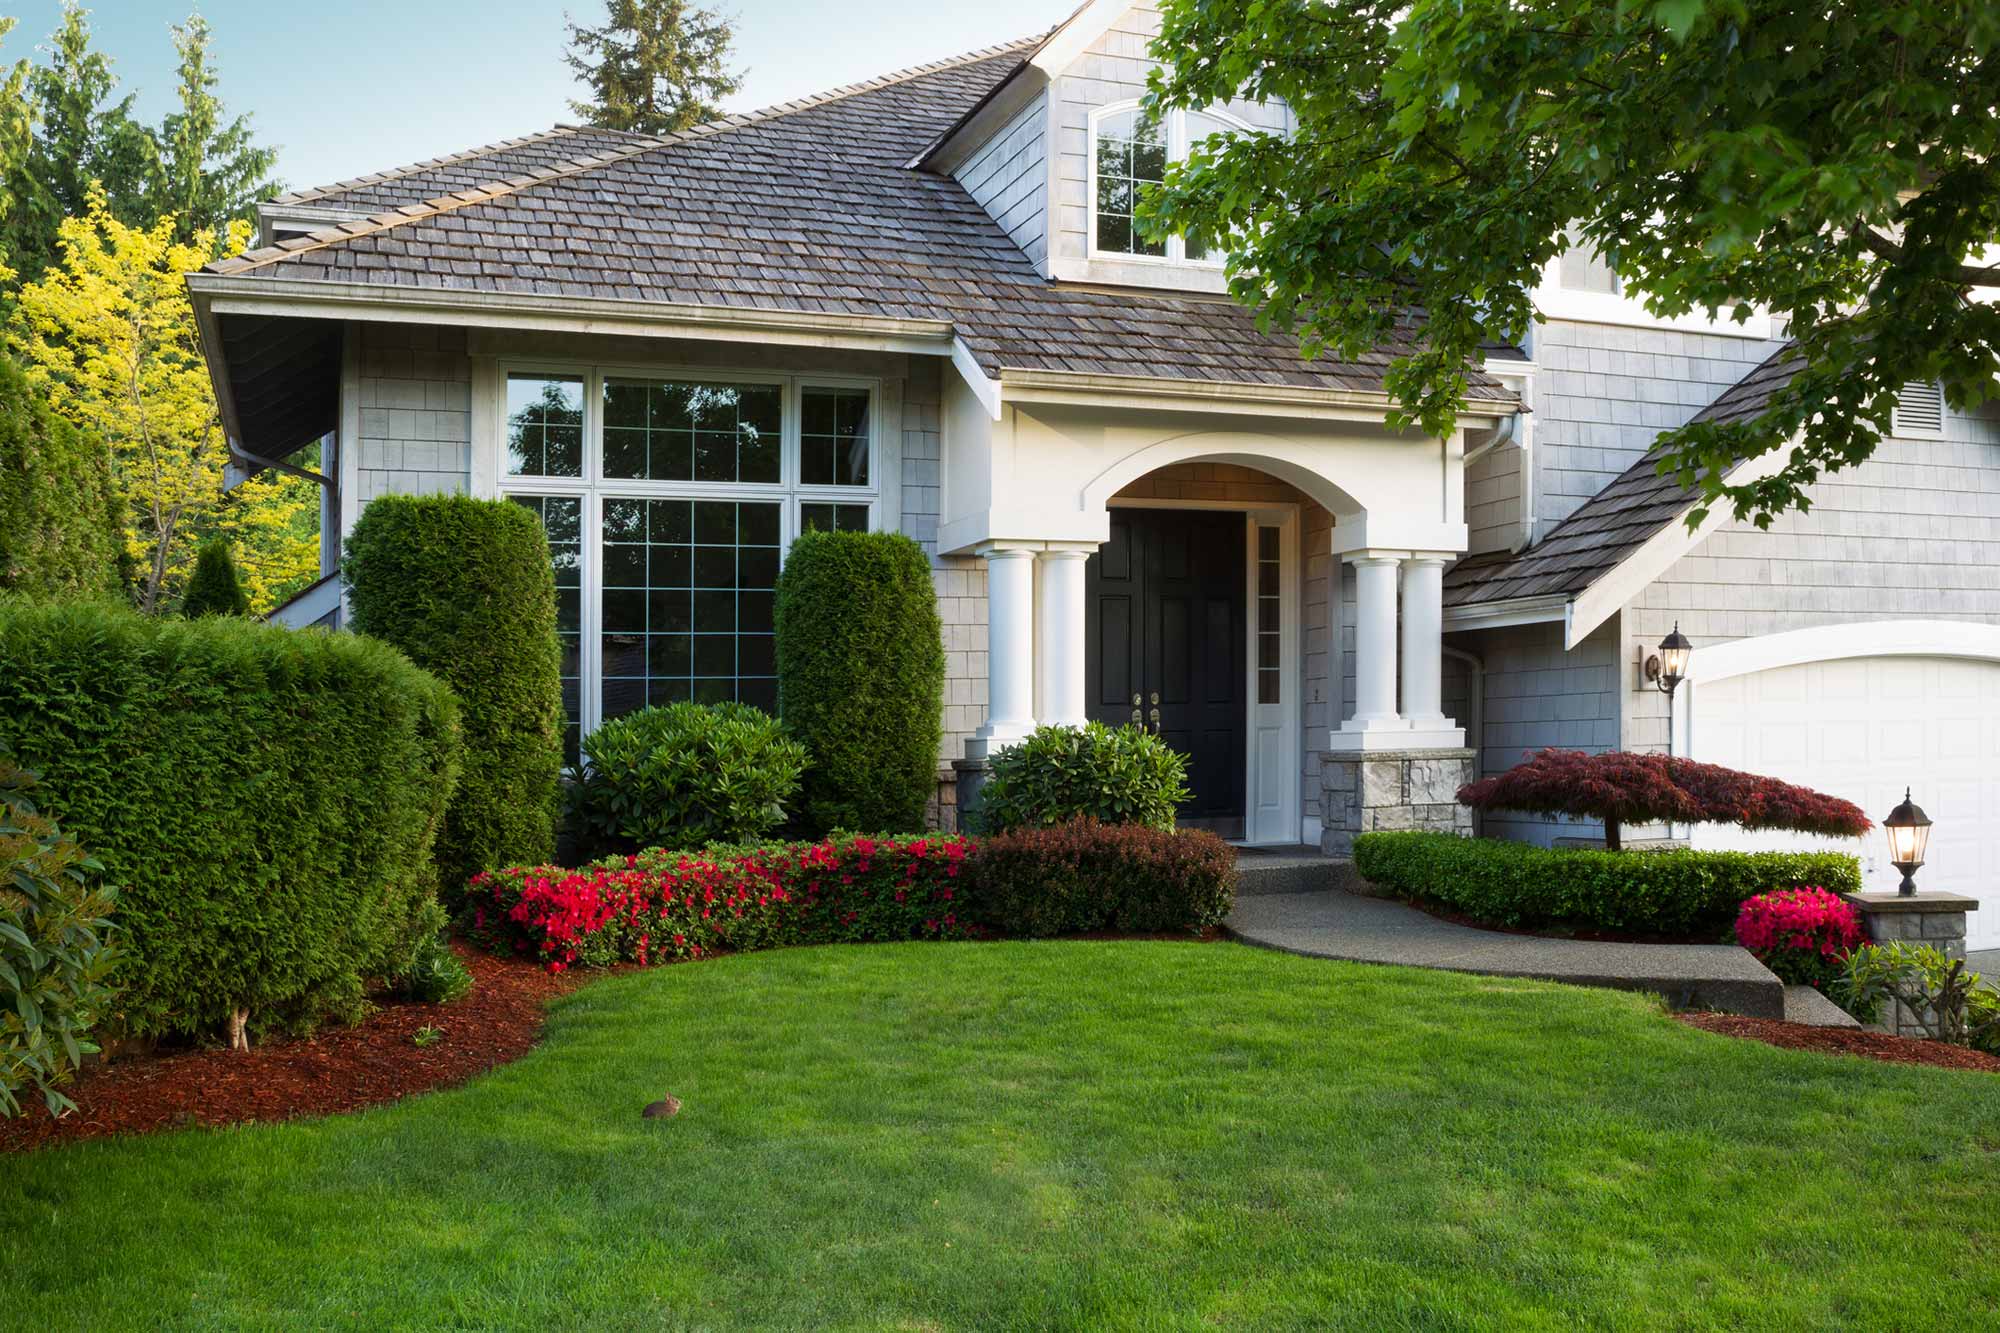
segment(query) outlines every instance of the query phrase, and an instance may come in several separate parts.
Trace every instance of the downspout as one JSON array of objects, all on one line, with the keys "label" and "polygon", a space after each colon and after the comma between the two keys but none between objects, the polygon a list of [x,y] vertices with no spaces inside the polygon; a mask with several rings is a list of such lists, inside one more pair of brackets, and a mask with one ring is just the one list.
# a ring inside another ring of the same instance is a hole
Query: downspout
[{"label": "downspout", "polygon": [[[1484,715],[1485,671],[1483,659],[1477,654],[1447,645],[1440,645],[1443,656],[1466,663],[1469,672],[1467,732],[1471,748],[1475,751],[1475,776],[1483,776],[1483,719]],[[1483,831],[1483,821],[1480,812],[1474,811],[1473,817],[1475,837]]]}]

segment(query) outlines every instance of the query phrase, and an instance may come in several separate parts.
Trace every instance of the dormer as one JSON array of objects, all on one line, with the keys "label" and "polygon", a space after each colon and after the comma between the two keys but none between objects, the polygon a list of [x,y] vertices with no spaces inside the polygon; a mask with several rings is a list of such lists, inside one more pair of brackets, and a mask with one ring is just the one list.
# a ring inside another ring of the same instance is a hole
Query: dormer
[{"label": "dormer", "polygon": [[1052,31],[1026,62],[910,165],[958,179],[1045,275],[1060,281],[1220,293],[1227,290],[1219,255],[1202,254],[1178,237],[1151,244],[1136,237],[1131,221],[1135,196],[1204,137],[1222,132],[1291,132],[1291,114],[1283,104],[1238,102],[1197,112],[1172,111],[1163,122],[1143,115],[1140,104],[1154,61],[1148,52],[1161,27],[1158,11],[1150,4],[1097,0]]}]

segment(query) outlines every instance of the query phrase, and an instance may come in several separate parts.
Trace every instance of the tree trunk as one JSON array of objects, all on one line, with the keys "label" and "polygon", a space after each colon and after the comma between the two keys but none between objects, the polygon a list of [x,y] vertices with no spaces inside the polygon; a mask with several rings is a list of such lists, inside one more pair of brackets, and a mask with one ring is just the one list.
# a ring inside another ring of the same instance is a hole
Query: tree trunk
[{"label": "tree trunk", "polygon": [[248,1012],[244,1007],[233,1010],[228,1022],[229,1044],[231,1050],[249,1051],[250,1047],[246,1032]]},{"label": "tree trunk", "polygon": [[1610,851],[1622,851],[1621,833],[1618,821],[1607,818],[1604,822],[1604,833],[1606,849]]}]

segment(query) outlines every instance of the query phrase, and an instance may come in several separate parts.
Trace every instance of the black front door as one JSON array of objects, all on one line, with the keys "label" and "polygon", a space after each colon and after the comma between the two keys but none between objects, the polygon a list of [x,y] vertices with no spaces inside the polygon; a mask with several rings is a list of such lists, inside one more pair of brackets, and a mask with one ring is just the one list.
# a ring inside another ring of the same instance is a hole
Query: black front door
[{"label": "black front door", "polygon": [[1087,589],[1090,717],[1114,726],[1139,721],[1188,757],[1188,783],[1194,795],[1178,812],[1181,825],[1208,828],[1230,839],[1243,837],[1245,809],[1245,518],[1241,513],[1112,508],[1110,540],[1087,562]]}]

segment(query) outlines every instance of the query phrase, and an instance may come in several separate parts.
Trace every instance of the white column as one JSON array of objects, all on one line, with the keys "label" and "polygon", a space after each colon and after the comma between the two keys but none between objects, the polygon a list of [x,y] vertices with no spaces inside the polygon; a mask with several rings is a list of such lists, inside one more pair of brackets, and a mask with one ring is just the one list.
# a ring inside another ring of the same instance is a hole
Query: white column
[{"label": "white column", "polygon": [[968,757],[983,758],[1026,736],[1033,728],[1034,641],[1033,626],[1033,572],[1036,552],[1022,547],[992,546],[979,552],[986,561],[988,614],[988,716],[967,745]]},{"label": "white column", "polygon": [[1342,724],[1343,733],[1407,729],[1396,708],[1398,556],[1361,552],[1347,557],[1355,570],[1356,594],[1356,709],[1352,718]]},{"label": "white column", "polygon": [[1037,601],[1037,644],[1041,688],[1040,723],[1082,727],[1086,720],[1086,625],[1085,572],[1088,549],[1049,549],[1036,557]]},{"label": "white column", "polygon": [[1442,578],[1448,556],[1420,553],[1405,560],[1402,566],[1402,711],[1414,730],[1435,730],[1451,725],[1441,710]]}]

